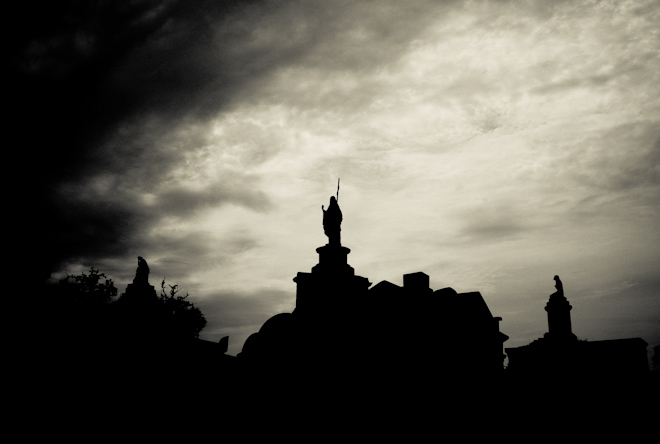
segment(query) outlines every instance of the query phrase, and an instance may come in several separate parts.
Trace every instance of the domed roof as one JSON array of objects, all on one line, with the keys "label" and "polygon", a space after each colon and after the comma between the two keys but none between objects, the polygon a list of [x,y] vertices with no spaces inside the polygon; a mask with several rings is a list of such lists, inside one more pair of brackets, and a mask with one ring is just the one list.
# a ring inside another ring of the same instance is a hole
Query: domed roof
[{"label": "domed roof", "polygon": [[293,318],[291,313],[281,313],[273,316],[265,322],[259,331],[259,333],[264,334],[274,334],[283,333],[291,329],[292,322]]},{"label": "domed roof", "polygon": [[258,333],[252,333],[246,340],[242,348],[241,354],[248,355],[252,353],[258,352],[260,349],[260,339]]}]

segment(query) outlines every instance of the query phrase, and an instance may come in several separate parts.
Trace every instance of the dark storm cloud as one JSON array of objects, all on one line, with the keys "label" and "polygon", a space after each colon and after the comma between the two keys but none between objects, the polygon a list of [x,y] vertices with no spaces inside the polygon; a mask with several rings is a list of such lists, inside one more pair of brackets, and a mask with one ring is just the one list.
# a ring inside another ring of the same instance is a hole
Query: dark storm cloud
[{"label": "dark storm cloud", "polygon": [[[248,230],[237,228],[230,234],[219,238],[213,233],[198,229],[179,230],[175,229],[160,233],[150,234],[141,239],[136,239],[124,248],[133,256],[127,259],[125,254],[113,257],[111,253],[101,248],[92,251],[85,256],[97,268],[101,268],[114,282],[120,294],[124,292],[127,284],[131,282],[135,276],[137,264],[137,257],[147,251],[151,255],[145,257],[150,267],[150,284],[159,288],[163,279],[169,285],[177,284],[183,293],[190,293],[192,302],[207,298],[200,289],[200,281],[194,276],[210,272],[222,276],[240,255],[260,245]],[[66,270],[72,274],[77,274],[76,270]],[[211,305],[223,301],[210,301]],[[96,253],[102,251],[105,256]],[[215,248],[218,243],[222,248]],[[211,241],[217,239],[217,244]]]},{"label": "dark storm cloud", "polygon": [[164,220],[184,220],[190,218],[202,208],[217,207],[228,204],[237,204],[259,211],[268,208],[269,202],[263,193],[254,190],[255,186],[247,176],[229,173],[197,190],[176,188],[169,190],[159,190],[151,202],[141,198],[144,192],[153,191],[153,187],[126,186],[125,182],[115,178],[78,183],[60,185],[52,210],[65,228],[53,233],[53,242],[59,245],[66,245],[66,257],[61,258],[75,261],[84,258],[93,263],[105,258],[130,253],[143,254],[148,251],[155,255],[198,258],[210,253],[208,243],[200,232],[182,234],[168,233],[152,233],[148,230]]},{"label": "dark storm cloud", "polygon": [[133,253],[132,261],[112,260],[107,260],[114,255],[101,246],[90,253],[85,252],[86,258],[99,267],[102,263],[103,269],[111,273],[121,293],[125,290],[124,284],[130,283],[134,279],[137,263],[137,257],[147,251],[158,259],[153,261],[151,256],[146,257],[151,272],[150,283],[158,288],[164,278],[168,284],[187,285],[190,274],[203,269],[200,265],[198,258],[204,258],[208,260],[209,255],[213,257],[212,265],[217,266],[227,261],[228,253],[224,257],[217,255],[208,241],[209,233],[199,230],[191,230],[176,236],[171,234],[167,235],[160,234],[152,235],[142,239],[134,239],[123,246],[125,250],[118,253]]},{"label": "dark storm cloud", "polygon": [[[171,172],[186,162],[185,155],[199,148],[199,134],[181,133],[180,127],[200,125],[237,104],[259,101],[261,79],[280,68],[301,63],[316,70],[356,71],[377,65],[405,49],[411,36],[432,20],[426,12],[427,2],[414,2],[399,12],[389,3],[321,2],[154,2],[148,0],[126,4],[110,2],[80,2],[32,4],[28,7],[15,7],[10,14],[22,30],[13,37],[10,67],[13,88],[9,106],[15,110],[9,126],[20,143],[32,174],[41,184],[35,197],[49,219],[42,222],[36,243],[51,254],[47,268],[54,269],[66,258],[87,255],[119,254],[155,217],[156,209],[178,215],[191,213],[229,200],[254,209],[268,208],[268,201],[256,182],[235,172],[233,182],[219,182],[195,190],[161,187],[172,181]],[[103,193],[96,202],[82,197],[79,189],[62,197],[62,187],[79,187],[102,176],[115,184],[110,186],[117,194]],[[145,206],[137,194],[162,190],[151,207]],[[268,154],[256,149],[246,161],[258,161]]]},{"label": "dark storm cloud", "polygon": [[235,202],[257,210],[268,208],[270,204],[264,193],[256,192],[232,184],[226,185],[223,183],[215,183],[205,187],[202,191],[193,190],[177,189],[162,193],[158,198],[157,213],[170,215],[176,217],[183,217],[190,216],[192,212],[196,211],[201,208],[216,207],[225,202]]},{"label": "dark storm cloud", "polygon": [[143,247],[144,251],[150,251],[159,258],[153,262],[153,268],[159,270],[161,274],[166,275],[183,285],[194,288],[192,281],[194,274],[212,271],[221,275],[225,267],[230,265],[235,258],[259,245],[259,243],[249,231],[237,229],[228,236],[220,239],[221,248],[216,248],[209,240],[214,238],[212,233],[199,230],[192,230],[181,233],[166,233],[151,237]]},{"label": "dark storm cloud", "polygon": [[[20,31],[13,37],[9,71],[12,84],[9,106],[13,111],[9,127],[20,144],[21,161],[40,185],[33,196],[39,204],[30,215],[42,222],[34,243],[52,255],[45,266],[52,270],[64,259],[84,255],[97,256],[118,254],[155,217],[154,210],[141,205],[132,186],[144,192],[159,185],[172,169],[181,163],[186,147],[160,144],[183,120],[194,121],[226,106],[238,91],[263,70],[253,64],[251,72],[243,69],[251,54],[223,59],[234,41],[246,38],[245,34],[225,35],[225,41],[215,41],[215,36],[238,10],[231,2],[167,2],[142,1],[129,4],[110,2],[81,2],[31,4],[27,7],[14,7],[10,12]],[[171,191],[159,200],[160,210],[173,210],[174,205],[188,213],[201,206],[245,198],[249,207],[267,206],[265,196],[254,189],[237,189],[250,180],[240,178],[226,190],[221,182],[195,192]],[[113,192],[97,193],[98,200],[88,199],[87,182],[96,180],[98,174],[104,174]]]}]

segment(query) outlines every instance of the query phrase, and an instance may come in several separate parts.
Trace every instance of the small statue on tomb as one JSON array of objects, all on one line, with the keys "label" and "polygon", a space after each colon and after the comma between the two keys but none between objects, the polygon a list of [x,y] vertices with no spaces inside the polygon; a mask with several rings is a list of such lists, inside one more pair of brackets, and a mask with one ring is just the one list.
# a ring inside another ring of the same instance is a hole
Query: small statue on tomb
[{"label": "small statue on tomb", "polygon": [[550,300],[561,299],[565,299],[563,287],[563,285],[559,277],[560,276],[555,275],[554,278],[557,291],[551,295],[550,296]]},{"label": "small statue on tomb", "polygon": [[141,285],[148,285],[149,268],[145,259],[138,255],[138,266],[135,277],[132,284]]}]

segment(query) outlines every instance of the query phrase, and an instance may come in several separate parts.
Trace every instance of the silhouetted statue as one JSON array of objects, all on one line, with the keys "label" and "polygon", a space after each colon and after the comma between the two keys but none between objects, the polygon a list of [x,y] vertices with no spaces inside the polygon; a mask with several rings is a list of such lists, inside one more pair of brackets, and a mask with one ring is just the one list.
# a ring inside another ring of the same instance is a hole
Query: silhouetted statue
[{"label": "silhouetted statue", "polygon": [[342,213],[340,209],[336,198],[333,195],[330,199],[329,209],[325,210],[322,204],[323,216],[323,226],[325,235],[329,238],[328,245],[341,245],[340,238],[341,227],[340,227],[342,220]]},{"label": "silhouetted statue", "polygon": [[555,282],[555,287],[558,291],[552,295],[551,294],[551,298],[553,296],[560,298],[565,296],[564,295],[563,285],[558,275],[553,276],[556,283]]},{"label": "silhouetted statue", "polygon": [[569,340],[574,341],[578,339],[572,332],[570,312],[572,307],[566,298],[564,294],[563,284],[556,274],[554,277],[555,282],[556,292],[550,295],[549,300],[545,308],[548,314],[548,333],[545,334],[544,337],[555,340]]},{"label": "silhouetted statue", "polygon": [[136,275],[133,281],[133,284],[140,285],[148,285],[149,268],[146,261],[140,256],[138,256],[138,267],[136,271]]}]

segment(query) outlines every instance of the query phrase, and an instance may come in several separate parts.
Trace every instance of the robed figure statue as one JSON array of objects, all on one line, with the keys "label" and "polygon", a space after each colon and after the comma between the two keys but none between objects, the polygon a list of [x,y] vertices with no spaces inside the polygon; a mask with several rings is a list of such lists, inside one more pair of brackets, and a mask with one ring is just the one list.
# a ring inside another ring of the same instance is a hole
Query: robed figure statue
[{"label": "robed figure statue", "polygon": [[563,287],[563,285],[559,277],[560,276],[555,275],[553,279],[555,280],[555,288],[558,290],[550,296],[550,300],[552,300],[559,299],[557,300],[565,299]]},{"label": "robed figure statue", "polygon": [[138,267],[136,271],[136,275],[133,281],[134,284],[139,285],[148,285],[148,276],[150,271],[147,263],[145,259],[138,255]]},{"label": "robed figure statue", "polygon": [[341,245],[340,238],[341,227],[340,227],[342,220],[342,213],[340,209],[336,198],[333,195],[330,199],[330,203],[327,211],[322,204],[323,216],[323,226],[325,235],[329,238],[328,244],[337,246]]}]

